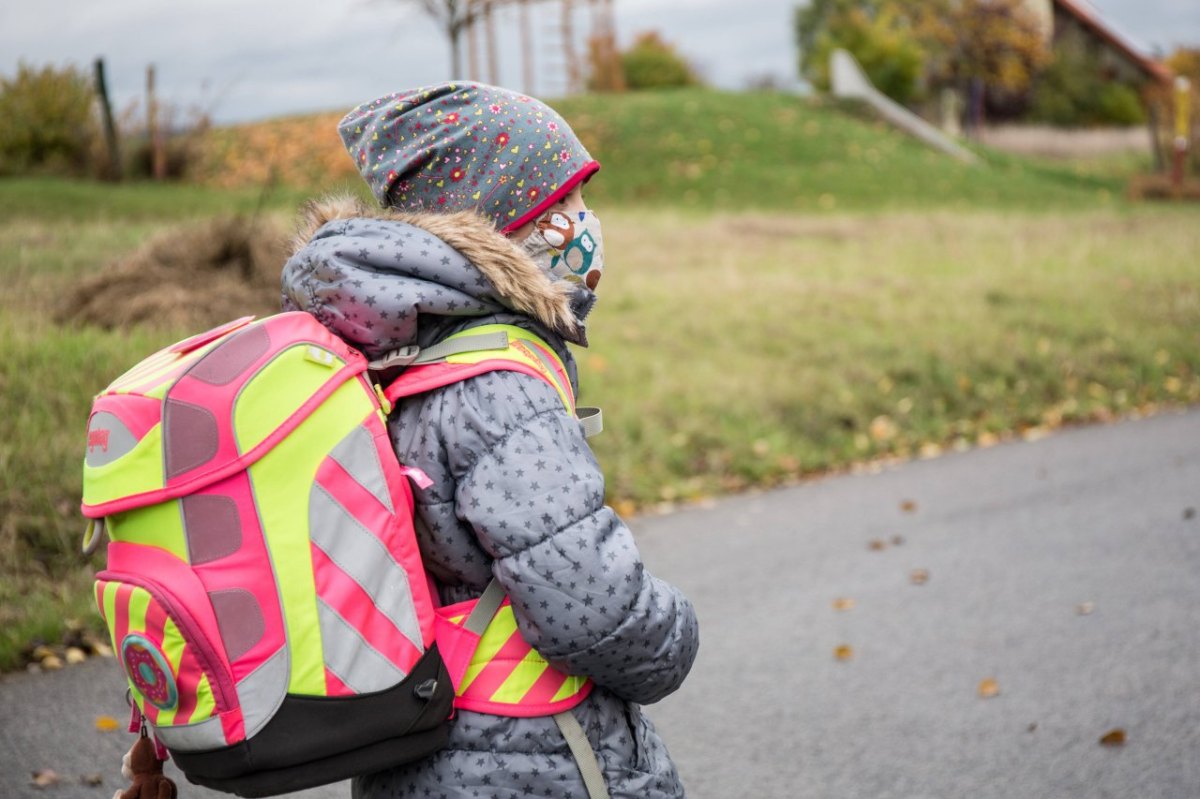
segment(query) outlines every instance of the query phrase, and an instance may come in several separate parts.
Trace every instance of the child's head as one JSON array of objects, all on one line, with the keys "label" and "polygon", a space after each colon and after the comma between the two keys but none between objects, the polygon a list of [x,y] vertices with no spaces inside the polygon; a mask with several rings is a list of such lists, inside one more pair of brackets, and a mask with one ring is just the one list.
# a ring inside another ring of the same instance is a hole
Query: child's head
[{"label": "child's head", "polygon": [[507,234],[520,233],[567,197],[578,203],[577,189],[599,168],[562,117],[540,101],[505,89],[474,83],[450,83],[391,94],[355,108],[339,124],[340,137],[380,203],[385,207],[446,212],[474,209],[493,220],[497,229]]}]

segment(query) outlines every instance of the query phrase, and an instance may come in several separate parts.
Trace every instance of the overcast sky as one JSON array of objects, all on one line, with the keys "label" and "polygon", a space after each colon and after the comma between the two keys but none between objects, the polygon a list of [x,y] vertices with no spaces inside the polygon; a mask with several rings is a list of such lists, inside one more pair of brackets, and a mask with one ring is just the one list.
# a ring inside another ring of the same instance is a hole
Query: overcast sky
[{"label": "overcast sky", "polygon": [[[11,75],[21,60],[35,64],[72,62],[89,67],[95,56],[104,56],[116,106],[123,107],[142,92],[146,64],[156,64],[160,95],[181,105],[202,105],[221,123],[316,110],[344,109],[394,90],[439,82],[450,77],[448,46],[430,20],[398,0],[49,0],[43,3],[5,0],[0,5],[0,74]],[[750,77],[769,73],[789,80],[796,74],[790,15],[798,0],[616,0],[619,39],[626,45],[638,31],[656,29],[677,46],[716,85],[736,89]],[[1146,51],[1169,51],[1181,43],[1200,47],[1200,0],[1096,0],[1091,4],[1132,43]],[[553,95],[563,84],[559,49],[550,45],[558,15],[545,5],[534,26],[546,47],[534,92]],[[522,87],[514,11],[500,18],[502,62],[499,82],[517,88]]]}]

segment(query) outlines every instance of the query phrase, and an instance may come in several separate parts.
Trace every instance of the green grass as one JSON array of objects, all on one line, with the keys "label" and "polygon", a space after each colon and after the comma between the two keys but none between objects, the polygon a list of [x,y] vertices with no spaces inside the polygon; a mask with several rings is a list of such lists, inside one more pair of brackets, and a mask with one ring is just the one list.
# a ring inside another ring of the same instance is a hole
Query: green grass
[{"label": "green grass", "polygon": [[879,457],[907,457],[990,441],[1015,431],[1035,434],[1067,424],[1200,400],[1200,215],[1193,211],[1136,210],[1017,215],[998,212],[854,215],[807,218],[765,214],[694,217],[673,212],[605,215],[611,269],[591,325],[592,349],[581,357],[589,401],[605,406],[608,431],[594,444],[609,473],[611,497],[639,505],[701,497],[781,482]]},{"label": "green grass", "polygon": [[[1200,212],[1183,207],[1133,207],[1120,198],[1122,170],[1112,165],[1056,165],[992,155],[983,169],[961,167],[853,113],[787,96],[685,92],[573,100],[562,105],[606,166],[587,193],[603,213],[610,268],[590,327],[593,347],[579,353],[586,402],[605,406],[607,432],[594,445],[608,477],[609,497],[623,512],[781,482],[879,457],[903,457],[992,440],[996,436],[1200,400]],[[233,210],[289,211],[304,197],[299,191],[221,191],[184,186],[114,186],[49,180],[0,180],[0,348],[0,672],[16,665],[24,642],[57,637],[68,618],[89,618],[88,564],[76,553],[84,525],[78,514],[84,425],[93,394],[139,358],[186,332],[106,331],[56,326],[53,314],[72,285],[170,225]]]},{"label": "green grass", "polygon": [[985,164],[974,168],[945,157],[857,109],[848,110],[830,102],[775,93],[723,93],[706,89],[576,97],[556,104],[604,168],[589,186],[589,198],[600,207],[650,206],[733,211],[759,210],[818,211],[996,208],[1005,209],[1103,208],[1119,203],[1127,175],[1115,170],[1036,162],[984,151]]},{"label": "green grass", "polygon": [[159,223],[227,213],[252,213],[261,207],[265,210],[294,209],[310,193],[287,187],[224,190],[168,183],[138,182],[118,184],[108,184],[84,180],[33,178],[5,178],[0,181],[0,220],[46,220],[78,222],[105,222],[114,224]]}]

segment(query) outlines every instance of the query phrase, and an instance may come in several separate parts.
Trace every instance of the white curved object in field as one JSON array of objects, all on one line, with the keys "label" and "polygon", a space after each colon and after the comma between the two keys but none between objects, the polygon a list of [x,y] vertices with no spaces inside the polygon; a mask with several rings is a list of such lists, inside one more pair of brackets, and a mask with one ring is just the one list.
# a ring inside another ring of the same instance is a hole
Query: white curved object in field
[{"label": "white curved object in field", "polygon": [[974,165],[980,163],[979,158],[918,116],[886,96],[874,87],[852,54],[839,48],[833,54],[831,63],[832,86],[834,95],[838,97],[863,100],[873,107],[886,119],[894,125],[930,145],[966,163]]}]

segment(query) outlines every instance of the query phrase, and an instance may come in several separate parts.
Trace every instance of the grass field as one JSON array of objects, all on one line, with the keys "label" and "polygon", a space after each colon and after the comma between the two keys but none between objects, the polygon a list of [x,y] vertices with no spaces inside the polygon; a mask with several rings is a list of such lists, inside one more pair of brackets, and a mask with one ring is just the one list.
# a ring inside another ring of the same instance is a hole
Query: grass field
[{"label": "grass field", "polygon": [[[579,353],[586,403],[604,406],[607,431],[594,444],[608,477],[609,498],[623,513],[779,483],[877,458],[931,455],[948,448],[987,444],[1009,435],[1039,435],[1060,425],[1200,401],[1200,217],[1196,209],[1128,206],[1119,196],[1119,176],[996,158],[998,172],[967,173],[852,115],[786,98],[752,95],[764,118],[795,112],[790,128],[803,131],[810,113],[827,132],[846,125],[860,148],[796,153],[750,148],[745,126],[710,142],[718,162],[693,176],[686,160],[705,157],[667,142],[674,128],[698,143],[706,123],[721,131],[720,95],[686,94],[652,103],[639,97],[588,123],[606,157],[604,177],[588,189],[604,220],[610,270],[590,326],[592,347]],[[165,227],[232,209],[281,216],[295,206],[303,192],[152,186],[107,187],[48,181],[0,181],[0,276],[8,289],[0,298],[0,397],[0,671],[18,664],[20,648],[33,638],[56,639],[68,617],[92,618],[88,588],[91,565],[74,554],[84,525],[78,514],[82,433],[92,395],[137,359],[189,330],[105,330],[58,325],[53,318],[69,288]],[[641,121],[646,148],[626,147],[622,137],[635,135],[620,114]],[[635,187],[641,170],[659,170],[654,195]],[[895,153],[897,166],[865,155],[871,149]],[[689,118],[688,103],[707,109],[708,123]],[[756,174],[761,178],[757,205],[745,201]]]},{"label": "grass field", "polygon": [[[592,201],[601,207],[634,206],[732,211],[769,210],[816,212],[869,210],[964,209],[982,206],[1023,210],[1108,207],[1118,203],[1128,175],[1112,171],[1107,160],[1069,165],[1033,161],[985,151],[985,168],[970,168],[940,155],[852,107],[777,93],[734,93],[694,90],[585,96],[554,102],[604,169],[589,186]],[[306,189],[356,177],[335,129],[340,113],[326,113],[250,124],[220,131],[214,136],[201,170],[209,184],[246,190],[273,182]]]}]

